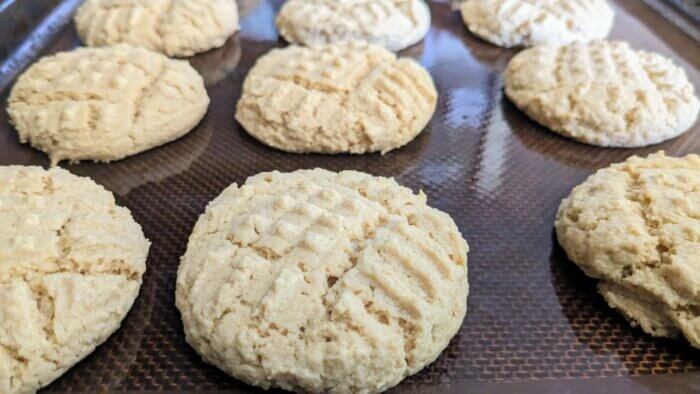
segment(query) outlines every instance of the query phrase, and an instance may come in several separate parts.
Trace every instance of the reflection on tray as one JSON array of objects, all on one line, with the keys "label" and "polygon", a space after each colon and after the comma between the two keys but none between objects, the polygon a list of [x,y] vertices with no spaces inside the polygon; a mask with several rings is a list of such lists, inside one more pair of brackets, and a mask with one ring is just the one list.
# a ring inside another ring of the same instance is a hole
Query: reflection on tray
[{"label": "reflection on tray", "polygon": [[222,80],[235,70],[239,63],[241,58],[241,47],[239,35],[238,33],[228,39],[225,44],[221,47],[190,58],[190,64],[201,74],[204,79],[206,87],[214,85]]},{"label": "reflection on tray", "polygon": [[[187,170],[199,157],[206,149],[213,133],[213,128],[206,126],[206,117],[202,124],[184,137],[160,147],[155,148],[132,157],[107,164],[85,164],[85,170],[75,169],[83,175],[88,175],[109,190],[120,196],[126,196],[131,190],[148,183],[157,183]],[[74,171],[69,166],[68,170]]]}]

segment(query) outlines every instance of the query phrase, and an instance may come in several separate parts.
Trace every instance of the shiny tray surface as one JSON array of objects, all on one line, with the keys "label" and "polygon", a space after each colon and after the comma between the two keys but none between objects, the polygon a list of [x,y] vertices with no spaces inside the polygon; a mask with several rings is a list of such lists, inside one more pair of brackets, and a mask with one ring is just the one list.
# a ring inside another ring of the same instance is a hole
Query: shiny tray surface
[{"label": "shiny tray surface", "polygon": [[[699,353],[684,342],[653,338],[630,326],[619,314],[609,308],[595,290],[595,284],[566,259],[553,234],[553,220],[560,200],[595,170],[634,155],[645,155],[662,149],[675,156],[700,151],[700,128],[697,124],[687,134],[658,146],[628,150],[590,147],[562,138],[533,123],[502,96],[502,72],[515,51],[497,48],[470,35],[448,2],[431,2],[432,28],[424,41],[400,53],[417,59],[431,72],[440,93],[437,111],[427,130],[408,146],[385,155],[293,155],[274,150],[254,141],[233,119],[244,76],[258,57],[271,48],[287,45],[277,36],[273,20],[282,1],[244,0],[240,2],[242,29],[221,48],[190,59],[205,77],[212,103],[202,123],[184,138],[128,159],[109,164],[83,163],[63,166],[76,174],[89,176],[115,193],[119,204],[129,207],[153,244],[141,294],[120,329],[105,344],[51,385],[45,391],[211,391],[250,392],[254,390],[206,364],[185,342],[180,317],[174,305],[176,271],[192,227],[208,202],[232,182],[243,183],[247,177],[262,171],[321,167],[333,170],[353,169],[396,178],[401,184],[428,194],[430,204],[451,214],[470,244],[469,263],[470,292],[467,317],[460,331],[437,361],[395,388],[393,392],[670,392],[700,391]],[[630,41],[633,46],[660,52],[683,66],[696,87],[700,86],[700,44],[640,0],[613,1],[617,16],[612,38]],[[4,105],[13,78],[28,59],[81,45],[69,17],[77,1],[63,1],[63,7],[6,60],[0,59],[0,99]],[[45,155],[19,143],[3,109],[0,113],[0,164],[49,165]]]}]

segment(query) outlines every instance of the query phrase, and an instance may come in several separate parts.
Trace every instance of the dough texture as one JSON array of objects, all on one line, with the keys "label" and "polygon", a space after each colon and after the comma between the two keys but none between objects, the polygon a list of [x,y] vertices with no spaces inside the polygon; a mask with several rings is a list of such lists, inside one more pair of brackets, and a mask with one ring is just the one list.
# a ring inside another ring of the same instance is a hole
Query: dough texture
[{"label": "dough texture", "polygon": [[694,88],[683,70],[671,61],[657,54],[631,49],[627,43],[610,41],[594,41],[590,43],[576,43],[565,46],[540,46],[522,51],[511,60],[505,72],[505,92],[511,101],[535,121],[562,135],[587,144],[608,147],[638,147],[659,143],[682,134],[693,125],[700,109],[700,103],[694,93]]},{"label": "dough texture", "polygon": [[622,311],[624,315],[651,335],[672,337],[681,332],[694,347],[700,348],[700,260],[700,156],[695,154],[680,158],[668,157],[661,152],[645,158],[634,157],[599,171],[573,190],[570,196],[563,201],[557,215],[555,225],[559,242],[571,260],[588,275],[601,281],[599,289],[611,306]]},{"label": "dough texture", "polygon": [[292,46],[282,49],[276,49],[261,57],[249,73],[244,83],[242,96],[238,103],[236,118],[251,135],[267,145],[289,152],[349,153],[386,152],[401,147],[415,138],[425,127],[434,113],[437,101],[437,92],[430,74],[414,60],[406,58],[399,59],[392,53],[378,46],[354,43],[345,43],[307,47]]},{"label": "dough texture", "polygon": [[90,160],[107,162],[120,159],[155,147],[179,138],[195,127],[205,115],[209,102],[202,78],[186,61],[173,60],[146,49],[121,45],[107,48],[81,48],[43,58],[21,75],[11,92],[8,102],[8,113],[19,134],[20,142],[27,142],[48,154],[53,164],[65,159],[73,161]]},{"label": "dough texture", "polygon": [[210,204],[194,228],[178,272],[176,301],[183,318],[187,340],[203,358],[231,375],[252,385],[310,392],[371,393],[385,390],[434,361],[459,329],[466,313],[467,283],[467,245],[452,219],[446,214],[426,205],[426,196],[398,185],[394,180],[353,171],[337,173],[318,169],[287,173],[269,172],[250,177],[242,187],[232,185]]},{"label": "dough texture", "polygon": [[586,41],[605,38],[613,28],[614,12],[605,0],[467,0],[462,3],[461,10],[462,17],[469,30],[474,34],[492,43],[503,47],[568,44],[577,41]]},{"label": "dough texture", "polygon": [[393,51],[401,50],[422,40],[429,30],[431,18],[429,9],[423,0],[289,0],[282,7],[278,15],[276,23],[281,35],[290,43],[309,45],[328,44],[349,41],[359,41],[378,45]]},{"label": "dough texture", "polygon": [[622,286],[606,282],[599,282],[598,287],[599,291],[611,307],[621,312],[630,322],[633,327],[639,326],[645,332],[653,336],[676,338],[678,335],[678,330],[672,321],[669,309],[664,307],[663,304],[655,302],[635,293],[633,289],[627,289]]},{"label": "dough texture", "polygon": [[78,9],[74,18],[77,31],[83,42],[90,46],[108,46],[124,43],[147,48],[170,56],[183,57],[192,55],[222,46],[239,28],[237,4],[235,0],[86,0]]},{"label": "dough texture", "polygon": [[128,210],[116,205],[112,194],[88,178],[75,176],[59,168],[45,170],[39,167],[1,166],[0,171],[0,393],[33,392],[49,384],[90,353],[116,331],[138,295],[150,244]]}]

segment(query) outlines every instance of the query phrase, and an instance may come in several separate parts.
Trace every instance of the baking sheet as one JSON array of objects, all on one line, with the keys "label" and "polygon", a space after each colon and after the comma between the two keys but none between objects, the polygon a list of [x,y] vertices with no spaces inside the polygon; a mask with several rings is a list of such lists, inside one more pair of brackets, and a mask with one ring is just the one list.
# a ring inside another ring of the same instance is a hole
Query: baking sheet
[{"label": "baking sheet", "polygon": [[[213,391],[246,392],[256,391],[204,363],[185,342],[180,317],[174,305],[175,274],[193,224],[208,202],[230,184],[262,171],[321,167],[333,170],[353,169],[396,178],[404,186],[425,190],[432,205],[451,214],[470,244],[469,265],[470,293],[467,317],[458,335],[436,362],[397,386],[392,392],[554,392],[690,392],[700,390],[699,353],[684,342],[652,338],[629,324],[606,305],[595,289],[595,284],[566,259],[553,236],[553,220],[560,200],[594,171],[635,154],[645,155],[662,149],[675,156],[700,151],[700,126],[696,125],[685,135],[657,146],[630,150],[589,147],[550,133],[528,119],[503,97],[501,72],[516,51],[494,47],[469,34],[449,2],[431,2],[433,25],[425,40],[401,53],[418,59],[431,72],[440,93],[438,109],[427,130],[406,147],[385,155],[295,155],[273,150],[250,138],[233,119],[244,76],[257,58],[271,48],[285,45],[274,29],[274,17],[282,1],[264,0],[240,0],[242,31],[228,41],[224,47],[192,58],[193,65],[204,74],[213,103],[201,124],[183,139],[113,164],[61,165],[76,174],[89,176],[115,193],[120,204],[128,207],[153,243],[141,295],[119,331],[93,353],[44,391]],[[633,46],[660,52],[683,66],[696,87],[700,85],[700,43],[640,0],[613,1],[617,16],[612,38],[630,41]],[[13,78],[27,61],[80,44],[69,17],[78,0],[64,0],[12,56],[0,61],[0,97],[3,107]],[[0,164],[49,165],[45,155],[19,143],[4,110],[0,112]],[[0,35],[1,41],[16,38]]]}]

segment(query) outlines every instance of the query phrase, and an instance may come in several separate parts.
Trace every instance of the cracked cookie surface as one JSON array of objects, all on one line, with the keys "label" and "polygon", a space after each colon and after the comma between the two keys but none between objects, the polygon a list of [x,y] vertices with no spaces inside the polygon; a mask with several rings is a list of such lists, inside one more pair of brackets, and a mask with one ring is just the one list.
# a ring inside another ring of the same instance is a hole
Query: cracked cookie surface
[{"label": "cracked cookie surface", "polygon": [[120,159],[161,145],[183,136],[195,127],[205,115],[209,102],[202,78],[187,62],[169,59],[163,55],[142,48],[121,45],[107,48],[81,48],[42,58],[21,75],[13,87],[8,100],[8,112],[22,143],[27,142],[48,154],[53,164],[66,159],[73,161],[90,160],[107,162]]},{"label": "cracked cookie surface", "polygon": [[178,272],[176,302],[183,319],[187,340],[204,359],[240,380],[265,388],[274,387],[312,392],[377,392],[387,389],[435,360],[459,329],[466,312],[468,247],[451,217],[427,205],[425,194],[415,194],[392,179],[351,171],[337,173],[318,169],[288,173],[270,172],[250,177],[242,187],[232,185],[211,203],[196,224]]},{"label": "cracked cookie surface", "polygon": [[586,41],[605,38],[613,27],[614,13],[606,0],[465,0],[460,7],[463,20],[472,33],[494,44],[505,47],[545,45],[560,45],[578,41]]},{"label": "cracked cookie surface", "polygon": [[282,49],[274,49],[259,59],[246,78],[237,108],[236,118],[251,135],[269,146],[291,152],[346,153],[387,152],[405,145],[416,137],[426,126],[434,113],[437,101],[437,92],[430,74],[419,64],[412,59],[402,58],[378,46],[355,43],[344,43],[306,47],[292,46]]},{"label": "cracked cookie surface", "polygon": [[423,0],[289,0],[283,5],[276,19],[276,24],[281,34],[288,42],[303,45],[315,45],[354,41],[359,41],[377,45],[393,51],[398,51],[414,44],[423,39],[430,27],[430,10]]},{"label": "cracked cookie surface", "polygon": [[700,347],[700,214],[700,156],[694,154],[681,158],[668,157],[662,152],[644,158],[634,157],[599,171],[573,190],[560,206],[555,223],[558,240],[570,259],[588,275],[602,281],[599,288],[611,306],[622,311],[625,316],[641,326],[644,331],[657,336],[673,336],[680,331],[694,347]]},{"label": "cracked cookie surface", "polygon": [[694,88],[683,70],[671,61],[658,54],[632,49],[627,43],[614,41],[594,41],[589,43],[576,43],[564,46],[541,46],[522,51],[511,60],[505,72],[505,92],[509,99],[532,119],[557,133],[587,144],[609,147],[639,147],[658,143],[676,137],[691,128],[700,110],[700,103],[694,93]]},{"label": "cracked cookie surface", "polygon": [[235,0],[86,0],[77,10],[74,20],[79,36],[89,46],[108,46],[123,43],[146,48],[172,56],[189,56],[222,46],[239,28],[237,4]]},{"label": "cracked cookie surface", "polygon": [[147,258],[149,243],[127,209],[115,205],[113,195],[88,178],[78,177],[58,168],[47,170],[38,167],[0,166],[0,393],[31,393],[48,384],[90,353],[117,329],[138,295]]}]

